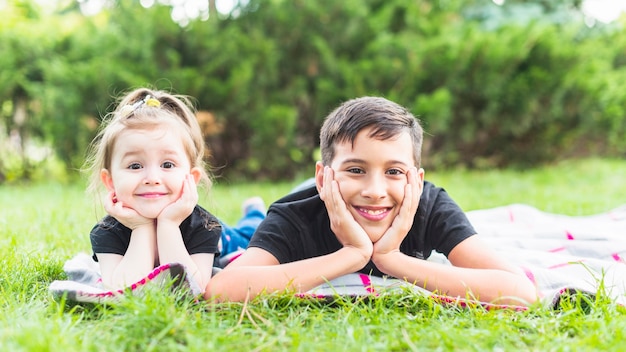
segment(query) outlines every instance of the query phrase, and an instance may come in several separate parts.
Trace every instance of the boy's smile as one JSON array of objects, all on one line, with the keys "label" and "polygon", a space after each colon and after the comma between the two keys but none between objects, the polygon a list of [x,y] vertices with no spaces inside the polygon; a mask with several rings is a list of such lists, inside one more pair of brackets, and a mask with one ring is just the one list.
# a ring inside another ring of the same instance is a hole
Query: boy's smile
[{"label": "boy's smile", "polygon": [[[391,225],[399,211],[404,199],[404,190],[407,183],[407,171],[415,165],[412,140],[409,134],[405,132],[393,138],[384,140],[369,137],[370,129],[365,129],[358,133],[353,143],[347,141],[334,145],[335,155],[330,166],[334,171],[335,179],[338,183],[342,197],[354,219],[364,228],[373,242],[377,242]],[[420,177],[423,181],[423,170],[420,169]]]}]

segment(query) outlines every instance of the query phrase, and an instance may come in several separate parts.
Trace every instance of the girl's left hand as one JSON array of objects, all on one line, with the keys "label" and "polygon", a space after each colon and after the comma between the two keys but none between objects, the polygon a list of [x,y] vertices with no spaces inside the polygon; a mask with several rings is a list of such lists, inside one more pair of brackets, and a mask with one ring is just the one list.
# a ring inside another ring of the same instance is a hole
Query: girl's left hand
[{"label": "girl's left hand", "polygon": [[416,168],[412,167],[407,172],[407,183],[405,186],[404,197],[399,211],[388,230],[384,234],[374,245],[373,260],[380,256],[394,252],[399,252],[400,245],[407,235],[413,224],[421,195],[421,190],[420,183],[418,179],[418,172]]},{"label": "girl's left hand", "polygon": [[153,226],[153,220],[144,217],[132,208],[125,205],[122,201],[117,198],[115,191],[110,191],[104,200],[104,207],[106,212],[122,224],[132,230],[136,229],[143,226]]},{"label": "girl's left hand", "polygon": [[157,221],[168,220],[180,224],[192,213],[194,208],[198,202],[198,196],[197,187],[193,176],[189,174],[183,181],[183,185],[180,197],[174,202],[164,208],[158,216]]}]

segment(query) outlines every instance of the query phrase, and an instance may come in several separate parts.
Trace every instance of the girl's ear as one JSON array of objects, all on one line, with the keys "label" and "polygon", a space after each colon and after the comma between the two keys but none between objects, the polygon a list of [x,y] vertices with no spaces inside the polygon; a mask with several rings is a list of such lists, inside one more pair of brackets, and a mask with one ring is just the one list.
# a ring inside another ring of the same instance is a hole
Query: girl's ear
[{"label": "girl's ear", "polygon": [[195,167],[191,169],[190,173],[193,177],[196,184],[198,184],[202,176],[201,168]]},{"label": "girl's ear", "polygon": [[100,172],[100,176],[101,180],[107,189],[107,190],[112,191],[114,190],[114,186],[112,178],[110,172],[106,169],[102,169]]}]

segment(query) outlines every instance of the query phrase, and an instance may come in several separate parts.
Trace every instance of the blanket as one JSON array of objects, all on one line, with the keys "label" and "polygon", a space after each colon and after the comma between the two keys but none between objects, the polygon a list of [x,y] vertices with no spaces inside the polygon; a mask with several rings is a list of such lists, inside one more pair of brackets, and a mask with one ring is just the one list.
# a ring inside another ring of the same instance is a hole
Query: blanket
[{"label": "blanket", "polygon": [[548,304],[557,303],[561,294],[574,291],[587,293],[591,295],[602,293],[622,305],[626,304],[626,205],[614,209],[608,212],[586,216],[569,216],[544,212],[530,206],[521,204],[513,204],[508,206],[467,212],[467,216],[478,232],[492,247],[515,264],[523,268],[527,275],[535,284],[542,300]]},{"label": "blanket", "polygon": [[71,301],[90,303],[112,303],[118,301],[127,294],[131,293],[137,295],[143,294],[146,289],[151,287],[160,288],[168,287],[172,290],[180,290],[192,296],[200,296],[203,291],[187,272],[185,267],[178,263],[170,263],[159,266],[152,270],[147,276],[123,289],[113,290],[106,289],[102,284],[98,263],[85,253],[80,253],[64,263],[63,269],[67,276],[67,280],[54,280],[49,287],[49,292],[57,299],[67,299]]},{"label": "blanket", "polygon": [[[592,299],[598,293],[608,296],[619,304],[626,305],[626,205],[604,213],[587,216],[569,216],[544,212],[524,204],[514,204],[506,206],[467,212],[468,217],[481,237],[501,254],[523,269],[536,286],[542,303],[549,307],[557,307],[562,297],[576,293],[587,295]],[[61,297],[80,302],[112,302],[126,294],[140,292],[147,286],[161,285],[174,279],[175,287],[181,287],[192,295],[198,295],[202,292],[187,275],[184,267],[176,263],[166,264],[156,268],[145,278],[123,290],[112,291],[102,288],[97,264],[86,254],[82,253],[67,261],[63,267],[69,279],[53,281],[49,291],[57,298]],[[375,297],[382,293],[408,289],[444,304],[465,307],[478,305],[488,309],[507,309],[524,310],[524,306],[501,305],[478,301],[465,297],[453,297],[435,294],[424,289],[393,278],[382,278],[356,273],[337,278],[299,295],[299,297],[327,299],[339,296],[362,297]],[[428,260],[450,265],[445,256],[434,253]]]}]

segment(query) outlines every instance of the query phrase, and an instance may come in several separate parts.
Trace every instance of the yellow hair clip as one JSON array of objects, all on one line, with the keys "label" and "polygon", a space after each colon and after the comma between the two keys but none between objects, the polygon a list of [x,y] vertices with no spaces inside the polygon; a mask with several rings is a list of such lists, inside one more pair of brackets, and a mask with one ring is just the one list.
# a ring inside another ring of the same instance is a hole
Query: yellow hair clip
[{"label": "yellow hair clip", "polygon": [[155,98],[154,98],[149,95],[144,99],[144,101],[147,106],[154,107],[160,107],[161,105],[160,101]]},{"label": "yellow hair clip", "polygon": [[119,112],[122,117],[130,117],[137,110],[144,105],[152,107],[160,107],[161,105],[160,101],[150,95],[146,95],[142,100],[137,101],[131,105],[126,105],[120,108]]}]

